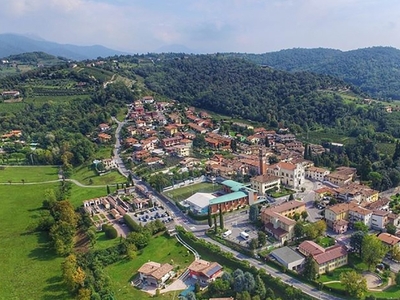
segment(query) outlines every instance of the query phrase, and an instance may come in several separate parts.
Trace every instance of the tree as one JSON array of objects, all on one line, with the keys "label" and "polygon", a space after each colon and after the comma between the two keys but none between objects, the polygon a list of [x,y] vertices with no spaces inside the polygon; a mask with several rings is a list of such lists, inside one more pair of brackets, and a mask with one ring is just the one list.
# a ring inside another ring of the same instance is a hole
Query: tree
[{"label": "tree", "polygon": [[236,292],[242,292],[244,289],[244,272],[240,269],[236,269],[233,273],[233,290]]},{"label": "tree", "polygon": [[257,249],[258,245],[258,239],[254,238],[252,240],[251,238],[249,245],[250,249],[254,250]]},{"label": "tree", "polygon": [[361,221],[358,221],[354,223],[354,229],[358,231],[368,232],[369,227]]},{"label": "tree", "polygon": [[302,273],[305,278],[312,281],[316,279],[316,277],[318,274],[318,267],[312,256],[307,256],[305,260],[304,268]]},{"label": "tree", "polygon": [[395,149],[394,153],[392,157],[392,160],[395,161],[400,158],[400,144],[399,140],[397,140]]},{"label": "tree", "polygon": [[265,139],[265,145],[268,149],[270,146],[269,138],[267,136]]},{"label": "tree", "polygon": [[295,194],[291,193],[288,199],[290,201],[294,200],[294,195]]},{"label": "tree", "polygon": [[111,225],[105,224],[103,224],[102,227],[102,231],[104,231],[105,235],[108,239],[114,239],[118,237],[118,233],[116,229]]},{"label": "tree", "polygon": [[243,290],[246,291],[250,292],[248,293],[253,293],[254,290],[256,286],[256,283],[253,275],[249,272],[245,272],[244,275],[244,280],[243,282],[244,286]]},{"label": "tree", "polygon": [[262,299],[265,299],[266,293],[266,288],[264,283],[259,275],[257,275],[255,279],[255,294],[259,296],[261,300]]},{"label": "tree", "polygon": [[388,250],[386,246],[374,235],[366,235],[363,240],[362,245],[361,256],[363,261],[367,264],[369,268],[372,266],[374,266],[381,261],[387,252]]},{"label": "tree", "polygon": [[396,275],[395,279],[396,283],[396,285],[400,287],[400,273],[399,271]]},{"label": "tree", "polygon": [[295,212],[292,217],[296,222],[300,219],[300,214],[297,212]]},{"label": "tree", "polygon": [[267,238],[266,240],[266,234],[262,231],[258,231],[258,242],[261,246],[265,246],[266,242]]},{"label": "tree", "polygon": [[372,164],[370,160],[366,157],[364,157],[360,164],[358,168],[358,172],[357,172],[360,176],[362,181],[363,180],[367,180],[369,179],[369,175],[372,170]]},{"label": "tree", "polygon": [[107,195],[111,194],[109,185],[107,185],[106,189],[107,187]]},{"label": "tree", "polygon": [[[209,289],[211,295],[222,295],[226,293],[230,288],[230,282],[222,278],[218,278],[210,284],[208,288],[208,291]],[[224,274],[226,274],[225,272]]]},{"label": "tree", "polygon": [[308,216],[308,212],[306,211],[302,211],[301,214],[302,219],[305,221],[306,220]]},{"label": "tree", "polygon": [[254,204],[250,206],[249,213],[249,218],[251,222],[256,222],[258,220],[259,214],[259,209],[257,205]]},{"label": "tree", "polygon": [[356,251],[357,251],[361,258],[362,250],[362,246],[363,240],[366,235],[366,233],[362,231],[358,231],[354,233],[353,233],[350,238],[350,246]]},{"label": "tree", "polygon": [[217,218],[216,214],[213,215],[214,219],[214,229],[216,235],[218,233]]},{"label": "tree", "polygon": [[78,296],[77,299],[80,300],[90,300],[91,298],[91,290],[86,288],[80,288],[78,292]]},{"label": "tree", "polygon": [[225,229],[224,228],[224,222],[223,218],[222,205],[220,204],[219,208],[219,212],[220,226],[221,230]]},{"label": "tree", "polygon": [[272,155],[268,157],[268,161],[270,165],[275,164],[279,162],[279,159],[276,157],[278,156]]},{"label": "tree", "polygon": [[359,274],[355,271],[349,271],[340,274],[340,279],[341,283],[345,286],[345,289],[347,292],[351,297],[355,297],[359,299],[363,298],[368,289],[367,290],[367,286],[366,279],[360,274]]},{"label": "tree", "polygon": [[393,260],[398,261],[400,261],[400,248],[398,246],[394,246],[391,250],[391,255],[393,259]]},{"label": "tree", "polygon": [[318,237],[319,236],[321,236],[325,235],[327,227],[326,222],[322,220],[320,220],[318,221],[313,224],[317,232]]},{"label": "tree", "polygon": [[210,205],[208,208],[208,223],[209,227],[212,227],[213,223],[212,225],[212,215]]},{"label": "tree", "polygon": [[296,222],[295,226],[294,227],[294,234],[296,238],[300,238],[304,236],[305,232],[304,225],[302,222]]},{"label": "tree", "polygon": [[392,234],[390,235],[395,235],[397,230],[397,227],[392,224],[388,223],[390,224],[388,224],[385,226],[387,233]]}]

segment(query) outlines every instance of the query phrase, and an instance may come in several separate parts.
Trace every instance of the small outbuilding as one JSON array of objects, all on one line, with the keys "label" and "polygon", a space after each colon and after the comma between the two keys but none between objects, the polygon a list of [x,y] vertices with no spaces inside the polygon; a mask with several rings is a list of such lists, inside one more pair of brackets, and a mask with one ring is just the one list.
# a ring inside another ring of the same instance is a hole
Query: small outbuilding
[{"label": "small outbuilding", "polygon": [[270,255],[274,258],[282,265],[289,270],[298,270],[303,264],[305,260],[305,257],[289,247],[286,246],[272,251]]}]

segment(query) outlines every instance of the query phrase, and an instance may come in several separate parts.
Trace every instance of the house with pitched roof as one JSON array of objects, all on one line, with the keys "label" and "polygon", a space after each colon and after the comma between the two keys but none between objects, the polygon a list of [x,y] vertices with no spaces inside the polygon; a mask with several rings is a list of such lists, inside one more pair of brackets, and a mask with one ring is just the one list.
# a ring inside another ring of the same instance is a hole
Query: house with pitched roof
[{"label": "house with pitched roof", "polygon": [[389,249],[393,249],[395,247],[399,247],[400,245],[400,238],[394,235],[393,235],[386,233],[382,233],[378,235],[378,239],[382,241],[382,243],[389,247]]},{"label": "house with pitched roof", "polygon": [[311,256],[317,264],[318,268],[318,274],[323,274],[329,271],[331,271],[348,263],[348,253],[346,247],[343,245],[336,245],[326,248],[324,248],[312,241],[305,241],[300,244],[298,248],[299,252],[306,256]]},{"label": "house with pitched roof", "polygon": [[166,264],[162,264],[155,262],[150,261],[142,265],[138,271],[139,273],[139,277],[143,284],[152,285],[156,287],[160,287],[164,285],[167,280],[173,276],[173,266],[167,263]]},{"label": "house with pitched roof", "polygon": [[305,211],[305,203],[297,200],[292,200],[273,207],[265,208],[261,213],[261,220],[264,225],[265,230],[272,235],[282,244],[286,241],[292,240],[294,236],[294,227],[296,223],[291,217],[296,213],[300,213]]},{"label": "house with pitched roof", "polygon": [[213,281],[218,277],[222,275],[223,271],[223,267],[219,264],[216,262],[210,262],[200,259],[196,260],[190,264],[188,268],[189,272],[189,274],[192,278],[197,279],[200,284],[202,285],[206,285],[212,281]]}]

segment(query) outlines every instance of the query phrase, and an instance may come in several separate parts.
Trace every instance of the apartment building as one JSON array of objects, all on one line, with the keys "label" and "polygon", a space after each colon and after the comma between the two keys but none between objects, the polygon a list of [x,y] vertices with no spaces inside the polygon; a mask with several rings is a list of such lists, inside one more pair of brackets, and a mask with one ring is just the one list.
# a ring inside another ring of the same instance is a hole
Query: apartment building
[{"label": "apartment building", "polygon": [[266,174],[265,175],[261,175],[251,178],[251,187],[256,190],[257,190],[259,195],[264,195],[270,190],[274,189],[279,190],[280,188],[280,177],[272,175]]},{"label": "apartment building", "polygon": [[265,230],[271,234],[283,244],[286,241],[292,240],[294,236],[294,225],[297,223],[291,218],[295,213],[299,213],[305,211],[305,203],[297,200],[287,202],[283,203],[274,207],[270,207],[265,209],[261,212],[261,220],[265,227]]}]

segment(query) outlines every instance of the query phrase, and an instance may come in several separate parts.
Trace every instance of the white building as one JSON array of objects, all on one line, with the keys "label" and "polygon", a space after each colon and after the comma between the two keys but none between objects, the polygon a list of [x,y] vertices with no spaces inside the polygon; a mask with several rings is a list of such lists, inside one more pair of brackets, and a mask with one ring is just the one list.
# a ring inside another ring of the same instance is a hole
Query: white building
[{"label": "white building", "polygon": [[302,164],[295,164],[287,162],[279,162],[279,163],[269,166],[267,172],[267,173],[281,178],[281,184],[285,185],[291,188],[300,189],[304,182],[305,178],[305,170]]},{"label": "white building", "polygon": [[306,171],[306,177],[315,180],[320,181],[324,181],[325,176],[329,174],[330,172],[329,170],[322,168],[316,167],[312,166],[314,167],[309,167]]},{"label": "white building", "polygon": [[181,205],[191,210],[193,213],[198,214],[203,214],[203,215],[208,213],[208,208],[210,200],[216,198],[215,196],[209,193],[195,193],[195,194],[185,200],[181,202]]},{"label": "white building", "polygon": [[369,227],[371,226],[372,216],[373,212],[370,210],[357,206],[352,206],[349,210],[349,219],[350,223],[358,222],[359,221],[363,223]]},{"label": "white building", "polygon": [[259,195],[265,195],[269,190],[274,189],[279,190],[280,188],[280,177],[272,175],[266,174],[265,175],[261,175],[251,178],[251,188],[257,190]]},{"label": "white building", "polygon": [[285,247],[279,248],[271,252],[271,256],[272,256],[281,264],[286,268],[289,270],[296,270],[300,268],[303,264],[305,260],[305,257],[297,252],[286,246]]},{"label": "white building", "polygon": [[389,218],[388,217],[390,213],[389,211],[379,210],[377,210],[372,213],[371,226],[374,229],[383,230],[388,223],[389,222]]}]

